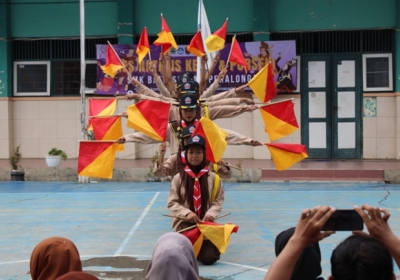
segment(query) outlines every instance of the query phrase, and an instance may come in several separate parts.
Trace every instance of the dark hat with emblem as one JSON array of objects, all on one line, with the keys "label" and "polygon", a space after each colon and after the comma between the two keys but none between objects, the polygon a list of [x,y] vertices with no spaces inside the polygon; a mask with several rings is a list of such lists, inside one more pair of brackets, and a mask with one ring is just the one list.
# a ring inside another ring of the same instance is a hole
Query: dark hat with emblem
[{"label": "dark hat with emblem", "polygon": [[195,129],[195,126],[191,125],[192,126],[188,126],[184,128],[183,128],[180,136],[182,137],[180,138],[185,138],[191,136],[193,133]]},{"label": "dark hat with emblem", "polygon": [[204,138],[198,135],[193,135],[195,136],[190,137],[187,141],[185,145],[185,148],[191,145],[199,145],[205,148],[206,148],[206,142]]},{"label": "dark hat with emblem", "polygon": [[183,94],[190,94],[188,93],[194,94],[198,92],[199,90],[199,85],[196,81],[192,80],[191,80],[181,84],[180,90],[181,89],[180,93]]},{"label": "dark hat with emblem", "polygon": [[180,99],[180,108],[183,109],[192,109],[197,107],[197,99],[196,95],[192,94],[184,94],[186,95],[182,95]]}]

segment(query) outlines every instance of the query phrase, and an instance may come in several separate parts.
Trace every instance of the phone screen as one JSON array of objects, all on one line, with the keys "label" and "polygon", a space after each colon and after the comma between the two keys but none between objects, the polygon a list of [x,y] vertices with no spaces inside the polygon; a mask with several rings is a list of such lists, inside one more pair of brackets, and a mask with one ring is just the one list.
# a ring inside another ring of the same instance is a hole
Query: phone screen
[{"label": "phone screen", "polygon": [[362,230],[363,228],[363,221],[361,217],[355,210],[351,209],[337,209],[328,220],[323,227],[322,230],[343,231],[347,231]]}]

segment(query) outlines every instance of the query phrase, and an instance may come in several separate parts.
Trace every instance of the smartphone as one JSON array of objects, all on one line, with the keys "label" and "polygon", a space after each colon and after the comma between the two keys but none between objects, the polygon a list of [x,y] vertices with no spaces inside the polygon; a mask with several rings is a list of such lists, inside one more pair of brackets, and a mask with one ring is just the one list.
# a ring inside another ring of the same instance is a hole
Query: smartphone
[{"label": "smartphone", "polygon": [[328,220],[325,224],[322,229],[323,231],[327,230],[338,231],[348,231],[363,230],[363,221],[361,217],[355,210],[351,209],[337,209]]}]

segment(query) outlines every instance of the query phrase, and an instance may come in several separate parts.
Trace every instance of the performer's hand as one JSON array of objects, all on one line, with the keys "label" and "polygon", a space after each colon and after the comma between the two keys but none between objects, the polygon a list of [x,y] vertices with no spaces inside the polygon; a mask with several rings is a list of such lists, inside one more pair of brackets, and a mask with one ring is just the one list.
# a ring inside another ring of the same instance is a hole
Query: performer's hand
[{"label": "performer's hand", "polygon": [[253,105],[255,104],[253,100],[249,98],[240,98],[240,103],[246,103],[248,105]]},{"label": "performer's hand", "polygon": [[126,142],[126,141],[125,137],[122,137],[118,139],[117,138],[116,142],[122,144]]},{"label": "performer's hand", "polygon": [[128,116],[127,112],[123,112],[122,114],[121,112],[121,117],[128,118]]},{"label": "performer's hand", "polygon": [[150,61],[149,66],[149,71],[152,73],[156,72],[156,67],[154,61]]},{"label": "performer's hand", "polygon": [[159,151],[161,154],[165,154],[166,150],[166,143],[164,142],[162,142],[159,147]]},{"label": "performer's hand", "polygon": [[250,143],[252,146],[261,146],[264,145],[257,140],[251,140]]},{"label": "performer's hand", "polygon": [[203,221],[213,222],[215,220],[214,217],[208,214],[206,214],[203,219]]},{"label": "performer's hand", "polygon": [[247,105],[243,107],[243,111],[247,112],[251,112],[258,109],[259,108],[255,105]]},{"label": "performer's hand", "polygon": [[224,78],[227,73],[228,70],[227,69],[223,69],[219,74],[217,78],[218,80],[219,81],[220,81]]},{"label": "performer's hand", "polygon": [[195,213],[191,212],[186,216],[186,220],[189,222],[196,224],[200,222],[200,219],[199,218]]},{"label": "performer's hand", "polygon": [[124,98],[130,100],[134,100],[138,102],[142,99],[141,98],[140,94],[134,93],[136,94],[126,94]]}]

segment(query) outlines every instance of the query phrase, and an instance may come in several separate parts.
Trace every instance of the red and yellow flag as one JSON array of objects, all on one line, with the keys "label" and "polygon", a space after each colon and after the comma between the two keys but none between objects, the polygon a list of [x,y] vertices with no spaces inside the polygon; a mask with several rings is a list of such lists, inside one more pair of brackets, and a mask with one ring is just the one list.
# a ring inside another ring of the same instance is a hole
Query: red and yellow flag
[{"label": "red and yellow flag", "polygon": [[[117,101],[116,97],[112,99],[89,99],[89,117],[90,117],[99,116],[104,116],[113,115],[115,111],[117,102]],[[89,118],[88,129],[89,130],[93,130],[91,123],[91,119]]]},{"label": "red and yellow flag", "polygon": [[202,117],[192,135],[199,135],[206,139],[206,159],[216,164],[222,157],[226,149],[227,143],[225,139],[227,135],[227,133],[219,128],[217,124],[205,117]]},{"label": "red and yellow flag", "polygon": [[300,144],[294,144],[272,143],[266,143],[265,145],[267,146],[271,154],[271,156],[278,171],[282,171],[289,168],[296,163],[308,157],[307,151],[305,146]]},{"label": "red and yellow flag", "polygon": [[249,71],[247,63],[244,57],[240,46],[236,39],[236,34],[233,38],[231,48],[230,54],[228,60],[228,62],[232,62],[242,66],[245,68],[245,72],[247,73],[248,69]]},{"label": "red and yellow flag", "polygon": [[187,48],[188,51],[194,55],[198,57],[201,57],[205,55],[205,52],[202,39],[201,31],[199,30],[194,36],[191,41]]},{"label": "red and yellow flag", "polygon": [[141,34],[137,47],[136,52],[138,55],[138,61],[140,65],[146,55],[150,52],[150,45],[149,45],[147,29],[148,28],[144,27]]},{"label": "red and yellow flag", "polygon": [[254,93],[262,103],[267,102],[274,98],[277,94],[271,62],[270,62],[265,66],[251,79],[247,85],[252,89]]},{"label": "red and yellow flag", "polygon": [[260,112],[265,124],[265,130],[268,134],[271,141],[274,141],[281,138],[291,134],[299,128],[296,117],[294,111],[294,103],[290,100],[286,100],[280,102],[268,104],[264,106],[260,107]]},{"label": "red and yellow flag", "polygon": [[101,68],[105,74],[109,75],[110,77],[114,77],[117,73],[119,70],[123,68],[123,65],[120,60],[115,51],[111,45],[107,45],[107,50],[106,63],[103,67],[102,65]]},{"label": "red and yellow flag", "polygon": [[225,253],[230,241],[230,235],[238,231],[239,227],[233,224],[218,224],[214,222],[200,222],[194,229],[181,233],[189,238],[193,246],[194,252],[197,257],[201,248],[204,238],[205,237],[213,243],[217,247],[221,254]]},{"label": "red and yellow flag", "polygon": [[167,53],[173,46],[176,50],[178,47],[172,33],[169,28],[169,27],[162,14],[161,15],[161,32],[157,34],[159,38],[152,44],[163,47],[162,48],[162,54],[163,54]]},{"label": "red and yellow flag", "polygon": [[[116,140],[123,136],[121,116],[106,116],[104,117],[92,117],[91,121],[93,128],[94,136],[95,140]],[[119,143],[116,147],[116,152],[124,151],[124,145]]]},{"label": "red and yellow flag", "polygon": [[80,141],[79,144],[78,169],[78,176],[85,176],[103,178],[112,179],[115,157],[115,148],[118,144],[111,141],[104,142],[94,141]]},{"label": "red and yellow flag", "polygon": [[214,52],[223,49],[225,45],[228,22],[228,18],[226,20],[222,26],[222,27],[206,38],[205,43],[209,52]]},{"label": "red and yellow flag", "polygon": [[129,106],[127,110],[128,117],[128,121],[127,126],[134,129],[139,131],[156,140],[165,141],[167,133],[169,117],[170,104],[165,102],[150,100],[144,100],[136,104]]}]

